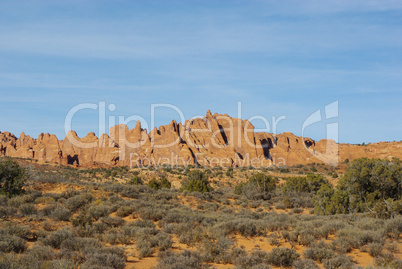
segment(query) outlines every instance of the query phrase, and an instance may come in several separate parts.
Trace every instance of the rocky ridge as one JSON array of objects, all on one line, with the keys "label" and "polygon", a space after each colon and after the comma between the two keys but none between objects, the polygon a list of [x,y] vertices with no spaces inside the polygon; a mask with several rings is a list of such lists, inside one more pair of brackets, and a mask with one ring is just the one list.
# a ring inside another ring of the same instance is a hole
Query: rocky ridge
[{"label": "rocky ridge", "polygon": [[92,132],[81,138],[74,131],[70,131],[63,140],[58,140],[55,135],[41,133],[37,139],[21,133],[19,138],[8,132],[0,132],[0,156],[20,157],[33,159],[41,163],[56,163],[65,165],[86,166],[93,166],[99,164],[129,166],[154,165],[182,165],[225,166],[243,166],[268,167],[273,165],[286,166],[316,162],[336,165],[346,159],[350,160],[361,157],[376,158],[402,158],[402,142],[383,142],[371,144],[364,146],[345,144],[337,144],[333,141],[324,139],[317,142],[309,138],[302,138],[288,132],[276,135],[269,133],[254,132],[254,127],[249,121],[233,118],[227,115],[213,114],[209,110],[205,117],[186,121],[184,125],[173,120],[170,124],[153,129],[149,133],[141,127],[139,120],[134,129],[130,129],[125,125],[118,125],[111,127],[108,134],[102,134],[99,138]]}]

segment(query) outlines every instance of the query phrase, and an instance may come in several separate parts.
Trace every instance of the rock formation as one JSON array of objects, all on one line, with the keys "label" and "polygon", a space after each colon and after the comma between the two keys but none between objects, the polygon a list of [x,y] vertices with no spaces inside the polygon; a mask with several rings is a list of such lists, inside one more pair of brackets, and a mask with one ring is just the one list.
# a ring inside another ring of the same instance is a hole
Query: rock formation
[{"label": "rock formation", "polygon": [[70,131],[63,140],[58,140],[55,135],[41,133],[36,140],[22,133],[19,138],[8,132],[0,132],[0,156],[28,158],[44,163],[54,163],[79,166],[91,166],[99,164],[129,166],[156,165],[176,165],[229,166],[286,166],[316,162],[336,165],[346,159],[350,160],[361,157],[378,158],[402,158],[402,142],[383,142],[362,146],[346,144],[338,144],[331,140],[324,139],[317,142],[309,138],[301,138],[290,133],[276,134],[254,132],[254,126],[248,121],[230,117],[227,115],[213,114],[208,110],[206,117],[189,120],[183,125],[174,121],[167,125],[155,128],[149,132],[141,128],[139,120],[134,129],[130,129],[125,125],[117,125],[110,128],[109,135],[103,133],[99,138],[92,132],[80,139],[74,131]]}]

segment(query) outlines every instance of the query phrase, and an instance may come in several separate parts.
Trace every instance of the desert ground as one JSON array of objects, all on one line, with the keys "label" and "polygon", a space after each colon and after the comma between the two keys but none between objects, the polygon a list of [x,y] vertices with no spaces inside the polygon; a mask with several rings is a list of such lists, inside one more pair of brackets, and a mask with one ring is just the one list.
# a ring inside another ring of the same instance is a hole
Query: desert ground
[{"label": "desert ground", "polygon": [[[302,178],[314,178],[315,182],[326,182],[335,188],[348,169],[348,164],[344,163],[337,168],[319,163],[286,167],[255,169],[251,167],[244,168],[162,167],[145,167],[139,168],[117,167],[84,169],[53,164],[41,164],[25,159],[14,159],[25,171],[25,180],[22,194],[13,196],[0,195],[0,268],[224,268],[401,268],[402,250],[402,219],[397,209],[384,216],[373,211],[324,214],[317,207],[320,190],[298,191],[290,182],[298,182]],[[262,191],[255,187],[245,188],[260,175],[264,175],[274,185]],[[207,189],[192,190],[187,188],[191,179],[201,177],[207,184]]]}]

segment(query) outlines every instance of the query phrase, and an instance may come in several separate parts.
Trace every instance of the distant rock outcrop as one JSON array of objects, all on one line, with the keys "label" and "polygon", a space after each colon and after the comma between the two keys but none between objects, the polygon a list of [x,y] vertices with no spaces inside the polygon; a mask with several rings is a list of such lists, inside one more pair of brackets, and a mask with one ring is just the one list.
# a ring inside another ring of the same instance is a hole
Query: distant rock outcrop
[{"label": "distant rock outcrop", "polygon": [[338,144],[331,140],[324,139],[317,142],[309,138],[303,138],[287,132],[282,134],[260,133],[255,133],[253,125],[247,120],[232,118],[227,115],[213,114],[208,110],[206,117],[186,121],[184,125],[173,120],[170,124],[153,129],[149,133],[141,127],[139,120],[134,129],[130,129],[125,125],[117,125],[110,128],[109,135],[103,133],[99,138],[92,132],[80,139],[74,131],[70,131],[63,140],[58,140],[55,135],[41,133],[36,140],[22,133],[19,138],[8,132],[0,132],[0,156],[30,158],[42,163],[46,162],[79,166],[91,166],[99,164],[129,166],[156,165],[181,165],[224,166],[287,166],[291,165],[323,162],[334,165],[346,159],[350,160],[361,157],[378,158],[402,158],[402,142],[383,142],[362,146],[346,144]]}]

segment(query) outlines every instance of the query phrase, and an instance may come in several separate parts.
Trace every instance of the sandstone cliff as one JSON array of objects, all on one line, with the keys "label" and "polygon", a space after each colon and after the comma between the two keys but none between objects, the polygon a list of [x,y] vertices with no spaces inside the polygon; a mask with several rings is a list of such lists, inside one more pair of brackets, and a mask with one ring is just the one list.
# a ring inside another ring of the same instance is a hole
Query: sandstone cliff
[{"label": "sandstone cliff", "polygon": [[99,164],[135,166],[142,165],[185,165],[226,166],[286,166],[316,162],[336,165],[346,159],[350,160],[361,157],[378,158],[402,158],[402,142],[383,142],[362,146],[346,144],[337,144],[333,141],[324,139],[317,142],[309,138],[298,137],[290,133],[276,134],[254,132],[254,127],[249,121],[229,117],[228,115],[212,114],[208,111],[206,117],[189,120],[183,125],[174,121],[167,125],[155,128],[149,132],[141,128],[139,120],[134,129],[130,129],[125,125],[118,125],[110,128],[109,134],[103,134],[98,138],[93,132],[80,139],[74,131],[70,131],[63,140],[58,140],[55,135],[41,133],[36,140],[22,132],[19,138],[8,132],[0,132],[0,156],[20,157],[33,159],[39,162],[45,162],[83,166],[91,166]]}]

